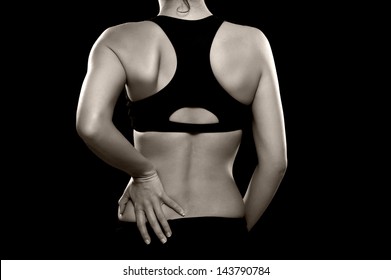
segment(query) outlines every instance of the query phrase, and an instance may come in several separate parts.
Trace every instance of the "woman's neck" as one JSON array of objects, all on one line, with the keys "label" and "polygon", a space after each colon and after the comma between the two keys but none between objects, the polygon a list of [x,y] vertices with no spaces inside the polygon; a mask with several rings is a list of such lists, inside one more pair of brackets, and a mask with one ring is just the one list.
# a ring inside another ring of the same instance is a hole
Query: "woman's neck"
[{"label": "woman's neck", "polygon": [[158,15],[164,15],[179,18],[191,20],[195,20],[203,18],[212,15],[212,14],[207,7],[204,0],[189,0],[190,8],[189,10],[188,8],[182,0],[159,0],[160,10]]}]

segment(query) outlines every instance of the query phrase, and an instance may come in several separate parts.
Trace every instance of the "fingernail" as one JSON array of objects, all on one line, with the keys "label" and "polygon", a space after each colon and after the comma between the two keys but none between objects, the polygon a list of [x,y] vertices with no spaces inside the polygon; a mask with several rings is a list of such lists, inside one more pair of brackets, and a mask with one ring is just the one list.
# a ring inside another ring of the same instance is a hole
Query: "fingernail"
[{"label": "fingernail", "polygon": [[171,237],[172,233],[171,232],[167,232],[166,235],[167,237]]},{"label": "fingernail", "polygon": [[163,244],[167,242],[167,239],[165,238],[163,238],[159,240],[163,243]]},{"label": "fingernail", "polygon": [[151,242],[149,239],[146,239],[145,242],[148,246]]}]

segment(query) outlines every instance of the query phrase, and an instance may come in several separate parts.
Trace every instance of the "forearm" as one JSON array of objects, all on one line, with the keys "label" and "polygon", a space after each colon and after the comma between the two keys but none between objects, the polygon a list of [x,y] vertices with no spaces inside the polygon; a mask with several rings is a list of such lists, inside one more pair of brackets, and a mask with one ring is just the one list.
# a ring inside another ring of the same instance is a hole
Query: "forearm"
[{"label": "forearm", "polygon": [[101,159],[110,165],[125,172],[133,177],[141,177],[149,175],[155,169],[152,163],[134,148],[134,147],[128,140],[114,125],[109,123],[110,124],[102,124],[100,129],[93,133],[87,134],[79,133],[81,137],[88,147],[93,152]]},{"label": "forearm", "polygon": [[244,197],[245,209],[245,214],[247,222],[247,226],[249,230],[254,226],[261,217],[271,202],[278,188],[285,173],[285,167],[283,166],[270,165],[266,163],[264,164],[261,163],[256,167],[248,188],[246,193]]}]

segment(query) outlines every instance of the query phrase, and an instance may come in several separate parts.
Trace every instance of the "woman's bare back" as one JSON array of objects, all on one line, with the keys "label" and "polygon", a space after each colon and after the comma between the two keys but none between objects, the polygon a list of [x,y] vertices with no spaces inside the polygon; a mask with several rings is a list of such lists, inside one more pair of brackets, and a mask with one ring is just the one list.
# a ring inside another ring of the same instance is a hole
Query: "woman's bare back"
[{"label": "woman's bare back", "polygon": [[[244,215],[244,206],[242,198],[233,178],[232,171],[234,160],[240,144],[242,131],[236,131],[215,133],[153,132],[134,132],[135,148],[153,163],[168,195],[184,208],[187,216],[213,216],[240,217]],[[170,82],[176,71],[177,61],[175,50],[166,35],[155,23],[148,21],[129,23],[117,26],[107,30],[105,38],[107,44],[118,57],[125,70],[127,83],[126,87],[129,98],[133,101],[141,100],[154,94],[162,89]],[[210,53],[210,61],[213,72],[220,85],[233,97],[240,102],[247,105],[251,104],[258,86],[261,70],[257,57],[260,57],[258,46],[254,32],[260,32],[253,28],[224,22],[215,36]],[[217,117],[211,112],[202,108],[181,108],[169,117],[171,121],[203,124],[219,122]],[[129,203],[120,220],[135,221],[133,205]],[[168,207],[162,206],[168,220],[182,217]]]}]

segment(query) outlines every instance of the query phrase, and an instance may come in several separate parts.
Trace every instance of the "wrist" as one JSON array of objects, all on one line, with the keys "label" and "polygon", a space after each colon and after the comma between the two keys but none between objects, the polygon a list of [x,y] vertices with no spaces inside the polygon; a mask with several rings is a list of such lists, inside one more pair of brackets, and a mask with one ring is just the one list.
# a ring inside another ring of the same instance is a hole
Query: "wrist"
[{"label": "wrist", "polygon": [[145,161],[141,161],[128,166],[130,167],[129,168],[127,172],[131,177],[136,178],[147,178],[151,176],[156,173],[157,173],[155,166],[150,161],[146,160]]},{"label": "wrist", "polygon": [[144,172],[140,174],[133,176],[132,176],[134,181],[139,182],[145,182],[150,180],[158,176],[158,175],[156,170],[151,170]]}]

